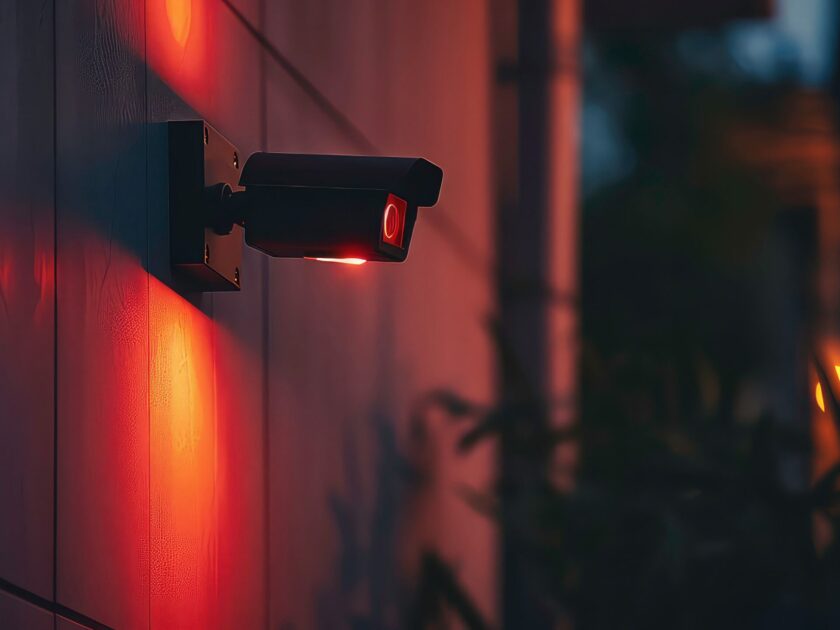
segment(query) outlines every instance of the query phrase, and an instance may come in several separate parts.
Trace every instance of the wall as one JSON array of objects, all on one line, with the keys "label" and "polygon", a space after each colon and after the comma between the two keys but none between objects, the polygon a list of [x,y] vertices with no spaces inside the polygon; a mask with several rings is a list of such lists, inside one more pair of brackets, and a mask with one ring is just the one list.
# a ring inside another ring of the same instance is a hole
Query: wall
[{"label": "wall", "polygon": [[[366,622],[367,627],[397,627],[398,605],[411,599],[422,549],[438,549],[488,619],[494,616],[494,543],[491,525],[460,500],[462,486],[486,487],[491,481],[491,452],[455,456],[456,429],[433,417],[421,427],[411,421],[412,404],[427,390],[444,385],[480,400],[489,400],[493,361],[482,323],[491,310],[492,266],[489,185],[487,16],[483,2],[187,0],[74,0],[36,3],[18,0],[0,5],[0,118],[8,126],[0,153],[0,217],[0,479],[0,618],[8,628],[62,627],[175,628],[331,628]],[[403,265],[350,267],[267,259],[253,250],[245,252],[241,294],[184,295],[169,287],[163,120],[204,117],[247,154],[256,150],[427,155],[446,172],[441,203],[419,217],[410,259]]]}]

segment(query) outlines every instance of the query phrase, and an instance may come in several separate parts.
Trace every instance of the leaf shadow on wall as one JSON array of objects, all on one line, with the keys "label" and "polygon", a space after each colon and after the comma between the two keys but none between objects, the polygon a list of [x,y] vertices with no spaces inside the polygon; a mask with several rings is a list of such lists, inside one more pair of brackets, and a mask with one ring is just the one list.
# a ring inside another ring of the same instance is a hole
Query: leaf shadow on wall
[{"label": "leaf shadow on wall", "polygon": [[317,626],[324,629],[347,626],[374,630],[399,627],[400,614],[411,591],[411,585],[399,567],[401,506],[422,487],[423,476],[399,450],[392,420],[378,415],[366,430],[374,433],[377,455],[374,466],[373,502],[369,509],[364,509],[366,492],[361,481],[360,456],[348,431],[344,432],[343,447],[346,488],[345,494],[334,491],[327,497],[338,536],[338,556],[333,574],[334,582],[322,588],[316,598]]}]

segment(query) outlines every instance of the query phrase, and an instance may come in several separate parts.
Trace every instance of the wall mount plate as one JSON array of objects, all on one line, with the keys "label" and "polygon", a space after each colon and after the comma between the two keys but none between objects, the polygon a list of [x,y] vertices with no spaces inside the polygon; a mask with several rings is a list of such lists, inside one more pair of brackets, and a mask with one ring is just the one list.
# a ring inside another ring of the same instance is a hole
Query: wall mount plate
[{"label": "wall mount plate", "polygon": [[221,183],[227,183],[233,192],[240,191],[240,155],[236,147],[203,120],[168,122],[169,172],[170,255],[173,273],[191,291],[239,291],[241,281],[241,264],[244,232],[242,226],[234,224],[229,234],[220,234],[212,227],[214,219],[212,205],[208,200],[208,188]]}]

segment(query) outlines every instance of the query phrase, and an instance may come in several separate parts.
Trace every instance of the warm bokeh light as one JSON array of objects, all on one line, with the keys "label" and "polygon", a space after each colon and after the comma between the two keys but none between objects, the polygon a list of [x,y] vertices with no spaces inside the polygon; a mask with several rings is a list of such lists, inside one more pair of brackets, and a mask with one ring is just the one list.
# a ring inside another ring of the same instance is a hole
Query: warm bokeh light
[{"label": "warm bokeh light", "polygon": [[[810,373],[811,383],[815,383],[814,392],[817,407],[819,411],[815,410],[811,420],[811,427],[813,443],[813,450],[811,455],[812,479],[818,479],[834,466],[840,457],[840,437],[835,420],[827,407],[826,396],[832,395],[830,391],[825,391],[816,369],[812,368]],[[823,339],[820,344],[820,350],[817,354],[818,358],[826,367],[834,365],[834,372],[840,380],[840,341],[832,339]],[[826,386],[831,387],[830,381]]]},{"label": "warm bokeh light", "polygon": [[822,412],[825,412],[825,406],[822,388],[821,383],[817,383],[815,392],[815,396],[817,404],[819,408]]},{"label": "warm bokeh light", "polygon": [[[820,382],[817,382],[815,390],[815,397],[817,405],[822,412],[826,411],[825,405],[825,401],[823,392],[822,387]],[[839,381],[840,379],[840,365],[835,365],[834,368]]]},{"label": "warm bokeh light", "polygon": [[307,257],[304,259],[311,260],[315,260],[321,262],[337,263],[349,265],[356,265],[356,266],[365,264],[367,262],[365,259],[348,257],[350,258],[331,258],[323,257],[311,258]]},{"label": "warm bokeh light", "polygon": [[190,33],[192,8],[192,0],[166,0],[166,11],[172,36],[181,47],[185,46]]}]

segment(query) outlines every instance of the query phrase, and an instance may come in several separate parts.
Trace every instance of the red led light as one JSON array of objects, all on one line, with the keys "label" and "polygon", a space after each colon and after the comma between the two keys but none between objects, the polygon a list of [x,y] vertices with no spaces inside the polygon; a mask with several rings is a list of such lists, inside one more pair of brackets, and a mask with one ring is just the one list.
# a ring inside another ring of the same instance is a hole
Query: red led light
[{"label": "red led light", "polygon": [[382,220],[382,232],[381,237],[383,242],[396,247],[402,247],[404,236],[407,202],[394,194],[389,194],[386,202]]},{"label": "red led light", "polygon": [[367,260],[359,258],[337,258],[317,257],[313,258],[309,257],[304,258],[308,260],[313,260],[321,262],[325,262],[345,264],[350,265],[360,265],[365,264]]}]

